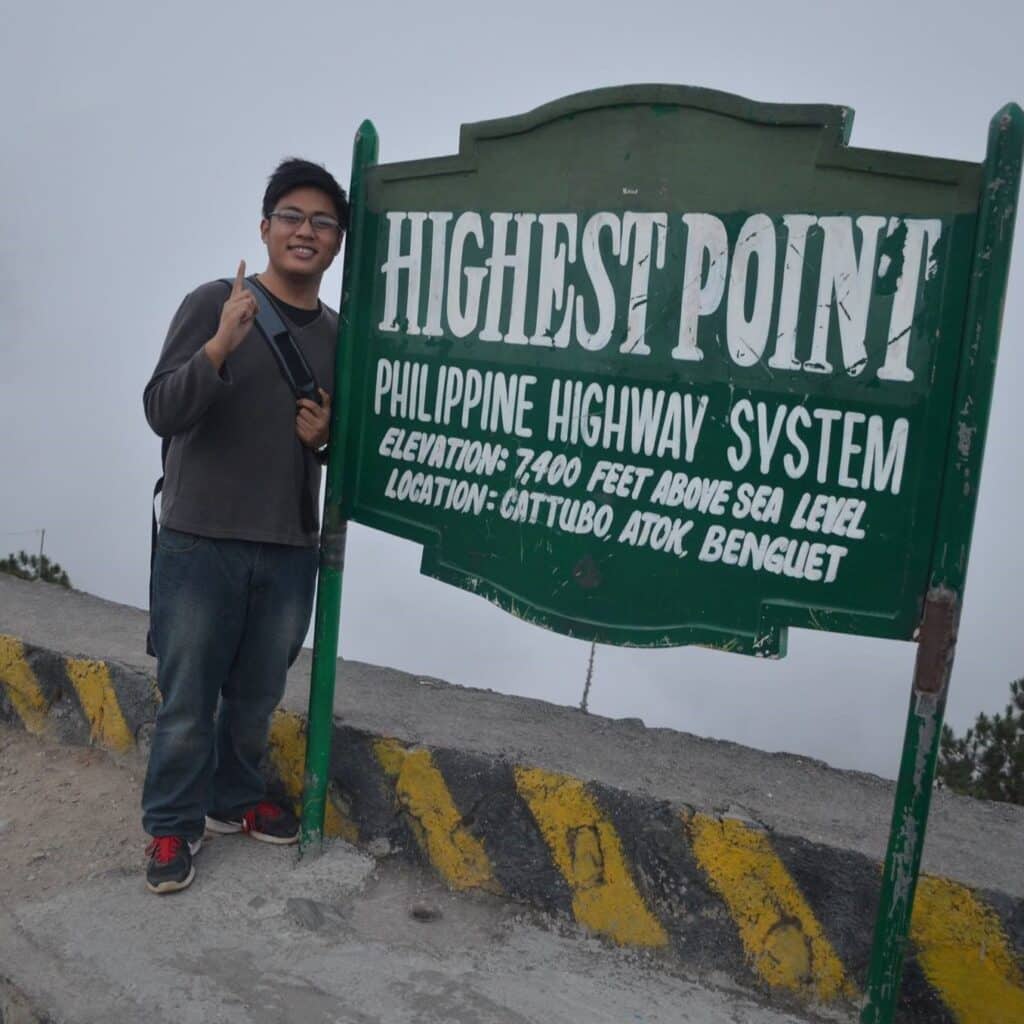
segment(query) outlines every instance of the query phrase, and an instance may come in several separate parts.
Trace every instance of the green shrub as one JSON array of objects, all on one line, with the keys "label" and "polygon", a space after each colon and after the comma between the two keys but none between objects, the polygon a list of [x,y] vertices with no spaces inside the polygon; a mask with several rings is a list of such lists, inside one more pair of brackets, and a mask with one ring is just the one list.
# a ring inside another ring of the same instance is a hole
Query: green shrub
[{"label": "green shrub", "polygon": [[57,562],[52,562],[44,555],[29,555],[24,551],[19,551],[16,555],[12,553],[0,561],[0,571],[27,580],[41,579],[46,582],[53,583],[71,589],[71,584],[67,573]]},{"label": "green shrub", "polygon": [[1024,678],[1010,683],[1011,698],[1003,714],[979,714],[973,727],[968,729],[962,738],[957,738],[949,726],[943,726],[937,774],[940,784],[958,793],[989,800],[1008,802],[1024,805]]}]

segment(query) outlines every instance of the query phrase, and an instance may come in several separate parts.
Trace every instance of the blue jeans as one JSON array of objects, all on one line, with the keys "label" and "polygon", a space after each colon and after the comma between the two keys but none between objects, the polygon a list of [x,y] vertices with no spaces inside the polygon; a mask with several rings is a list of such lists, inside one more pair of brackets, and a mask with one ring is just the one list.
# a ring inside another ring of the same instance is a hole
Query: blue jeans
[{"label": "blue jeans", "polygon": [[316,548],[207,538],[162,527],[159,533],[151,591],[151,633],[158,660],[157,673],[162,702],[157,716],[142,798],[143,828],[151,836],[178,835],[191,840],[203,835],[205,813],[235,817],[265,796],[264,782],[259,766],[266,747],[271,715],[284,693],[287,670],[298,655],[310,621],[317,564]]}]

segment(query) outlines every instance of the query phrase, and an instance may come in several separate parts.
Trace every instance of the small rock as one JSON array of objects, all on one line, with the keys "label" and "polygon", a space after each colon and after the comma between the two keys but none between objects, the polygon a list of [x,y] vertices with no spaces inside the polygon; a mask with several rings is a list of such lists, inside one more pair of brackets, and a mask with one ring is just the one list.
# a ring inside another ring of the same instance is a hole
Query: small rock
[{"label": "small rock", "polygon": [[0,834],[8,830],[10,823],[9,819],[0,819]]},{"label": "small rock", "polygon": [[29,862],[34,863],[39,862],[47,858],[48,854],[44,851],[36,854],[31,857]]},{"label": "small rock", "polygon": [[418,902],[413,904],[410,910],[410,916],[417,921],[427,922],[437,920],[442,917],[442,912],[437,906],[423,902]]},{"label": "small rock", "polygon": [[746,808],[737,804],[729,804],[724,811],[720,812],[720,817],[724,820],[735,820],[749,827],[761,830],[767,830],[767,826],[759,820]]},{"label": "small rock", "polygon": [[314,931],[318,930],[325,924],[325,917],[319,905],[313,900],[306,898],[289,898],[286,902],[286,912],[299,925]]},{"label": "small rock", "polygon": [[386,857],[392,852],[389,840],[385,837],[376,837],[369,842],[366,848],[368,853],[375,858],[381,858]]}]

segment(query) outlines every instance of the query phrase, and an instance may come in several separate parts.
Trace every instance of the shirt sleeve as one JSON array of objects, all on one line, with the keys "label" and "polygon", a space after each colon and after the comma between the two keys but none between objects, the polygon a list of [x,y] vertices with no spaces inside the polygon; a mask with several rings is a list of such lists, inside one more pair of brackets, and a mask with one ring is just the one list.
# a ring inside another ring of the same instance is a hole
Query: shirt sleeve
[{"label": "shirt sleeve", "polygon": [[200,287],[186,296],[173,318],[157,365],[144,391],[143,401],[147,421],[156,434],[166,438],[189,430],[231,384],[227,361],[217,372],[202,347],[217,332],[221,308],[229,293],[217,282]]}]

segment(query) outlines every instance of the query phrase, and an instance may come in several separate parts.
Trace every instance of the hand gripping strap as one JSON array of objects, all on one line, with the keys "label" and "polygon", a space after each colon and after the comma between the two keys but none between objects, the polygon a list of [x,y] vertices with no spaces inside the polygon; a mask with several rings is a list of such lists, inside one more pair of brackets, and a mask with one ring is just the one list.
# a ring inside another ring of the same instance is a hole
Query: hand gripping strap
[{"label": "hand gripping strap", "polygon": [[[256,325],[267,342],[282,374],[296,398],[308,398],[320,405],[318,386],[314,373],[276,308],[270,296],[256,281],[247,278],[244,283],[246,287],[256,298],[258,307]],[[231,281],[222,278],[227,285],[232,285]]]}]

